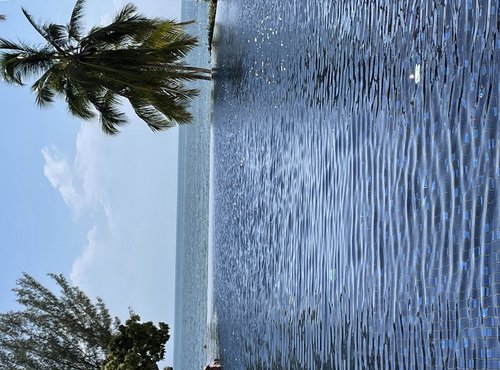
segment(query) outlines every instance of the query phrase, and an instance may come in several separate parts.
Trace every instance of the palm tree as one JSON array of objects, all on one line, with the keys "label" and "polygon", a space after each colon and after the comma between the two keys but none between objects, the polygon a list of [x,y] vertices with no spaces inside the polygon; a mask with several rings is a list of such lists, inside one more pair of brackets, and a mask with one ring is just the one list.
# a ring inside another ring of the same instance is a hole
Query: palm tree
[{"label": "palm tree", "polygon": [[26,78],[32,77],[37,78],[32,87],[38,106],[44,106],[53,102],[56,95],[63,96],[72,115],[87,120],[99,116],[103,131],[108,134],[116,134],[119,127],[127,122],[125,114],[119,110],[120,97],[127,99],[136,113],[154,131],[160,131],[175,125],[189,122],[192,117],[187,110],[190,99],[197,95],[197,90],[185,87],[185,82],[199,79],[211,80],[210,70],[188,66],[181,60],[197,43],[197,39],[182,30],[186,24],[158,18],[149,18],[138,14],[135,5],[127,4],[121,9],[109,25],[94,27],[84,36],[82,30],[83,7],[86,0],[77,0],[68,25],[50,23],[38,24],[23,7],[23,13],[31,25],[45,40],[44,45],[33,45],[22,42],[15,42],[0,38],[0,49],[5,50],[0,56],[1,74],[7,83],[23,85]]}]

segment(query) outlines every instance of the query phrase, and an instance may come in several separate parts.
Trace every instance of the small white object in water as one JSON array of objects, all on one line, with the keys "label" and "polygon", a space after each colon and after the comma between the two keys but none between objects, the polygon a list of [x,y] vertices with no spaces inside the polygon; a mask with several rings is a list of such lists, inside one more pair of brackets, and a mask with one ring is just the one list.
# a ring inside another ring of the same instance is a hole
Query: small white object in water
[{"label": "small white object in water", "polygon": [[420,64],[416,64],[415,67],[415,73],[410,75],[410,79],[414,79],[415,84],[418,84],[420,81]]}]

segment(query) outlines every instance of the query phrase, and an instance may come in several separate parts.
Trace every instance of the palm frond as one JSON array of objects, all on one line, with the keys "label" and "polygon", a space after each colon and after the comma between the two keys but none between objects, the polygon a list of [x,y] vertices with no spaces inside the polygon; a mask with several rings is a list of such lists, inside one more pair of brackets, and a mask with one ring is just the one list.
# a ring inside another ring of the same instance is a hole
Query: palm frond
[{"label": "palm frond", "polygon": [[172,32],[176,29],[175,22],[169,21],[163,21],[148,35],[143,39],[137,42],[141,42],[143,47],[148,48],[152,48],[161,47],[168,40],[165,36]]},{"label": "palm frond", "polygon": [[37,105],[40,107],[48,106],[47,105],[54,102],[55,92],[51,86],[47,84],[46,84],[42,86],[44,87],[37,88],[33,88],[33,89],[36,94],[35,100]]},{"label": "palm frond", "polygon": [[73,9],[70,19],[69,24],[65,27],[67,27],[67,31],[68,39],[73,39],[77,41],[81,40],[83,30],[83,26],[81,23],[84,14],[83,9],[86,0],[77,0]]},{"label": "palm frond", "polygon": [[86,66],[72,64],[68,66],[67,73],[67,77],[69,81],[72,81],[77,84],[81,89],[85,89],[91,91],[95,90],[96,93],[101,92],[103,88],[100,80],[100,76],[97,72],[85,67]]},{"label": "palm frond", "polygon": [[10,40],[5,39],[0,37],[0,49],[9,50],[26,51],[25,45],[16,43]]},{"label": "palm frond", "polygon": [[197,40],[195,37],[190,37],[184,30],[184,26],[194,23],[194,21],[179,23],[172,20],[161,20],[158,24],[154,31],[149,34],[147,38],[141,40],[143,47],[160,48],[169,43],[183,36],[188,36],[188,38],[193,38]]},{"label": "palm frond", "polygon": [[68,108],[71,114],[84,120],[89,120],[95,117],[95,113],[92,109],[92,102],[89,100],[88,95],[85,90],[82,90],[77,84],[71,83],[69,80],[65,85],[64,91]]},{"label": "palm frond", "polygon": [[175,122],[173,122],[165,117],[165,115],[158,111],[149,101],[142,99],[133,99],[129,99],[129,100],[134,110],[138,117],[145,121],[148,126],[152,131],[157,132],[175,126]]},{"label": "palm frond", "polygon": [[0,37],[0,49],[6,50],[17,51],[34,54],[39,53],[43,53],[50,52],[49,48],[45,46],[35,46],[22,42],[15,42]]},{"label": "palm frond", "polygon": [[197,96],[200,90],[194,89],[188,89],[184,87],[180,83],[176,84],[170,83],[159,89],[159,93],[163,96],[174,99],[179,102],[187,102]]},{"label": "palm frond", "polygon": [[40,24],[36,22],[35,21],[32,15],[23,7],[22,6],[22,11],[25,17],[31,25],[45,40],[50,43],[52,41],[48,39],[47,40],[47,36],[44,29],[43,30],[43,25]]},{"label": "palm frond", "polygon": [[187,108],[188,108],[187,104],[180,105],[170,106],[166,109],[163,105],[159,106],[154,105],[156,109],[170,119],[169,125],[158,128],[159,130],[167,128],[173,127],[177,124],[183,124],[190,123],[193,117]]},{"label": "palm frond", "polygon": [[157,29],[162,22],[160,18],[151,18],[145,17],[137,13],[137,8],[132,4],[126,4],[117,14],[113,20],[109,25],[105,26],[94,27],[90,31],[81,41],[83,45],[89,44],[100,45],[101,47],[122,44],[125,42],[130,43],[136,43],[146,38]]},{"label": "palm frond", "polygon": [[114,93],[109,89],[104,95],[97,97],[89,97],[89,99],[100,114],[100,118],[101,126],[103,132],[109,135],[114,135],[120,132],[119,131],[118,127],[122,126],[128,123],[125,114],[118,110],[119,101]]},{"label": "palm frond", "polygon": [[52,40],[51,40],[44,29],[43,25],[42,25],[38,23],[34,20],[32,15],[24,8],[21,8],[22,11],[24,15],[28,21],[35,30],[37,32],[51,45],[59,51],[60,51],[59,45],[58,45]]},{"label": "palm frond", "polygon": [[32,90],[35,94],[35,98],[36,104],[40,107],[46,106],[54,101],[55,92],[52,86],[46,81],[48,77],[46,73],[38,80],[32,85]]},{"label": "palm frond", "polygon": [[137,17],[137,8],[134,4],[130,3],[128,3],[116,14],[114,18],[112,23],[117,23],[126,22]]},{"label": "palm frond", "polygon": [[66,46],[68,38],[67,35],[67,30],[65,26],[57,24],[52,23],[48,23],[43,26],[43,28],[49,38],[62,48]]},{"label": "palm frond", "polygon": [[189,51],[198,45],[197,38],[189,35],[183,35],[171,40],[162,47],[157,50],[160,52],[165,53],[169,53],[175,56],[179,59],[185,57]]},{"label": "palm frond", "polygon": [[53,64],[52,57],[52,53],[48,52],[31,53],[25,52],[15,52],[13,53],[3,53],[0,57],[0,63],[2,70],[2,74],[5,80],[9,83],[13,83],[22,85],[24,78],[38,73],[42,73]]},{"label": "palm frond", "polygon": [[32,90],[35,95],[35,100],[38,106],[42,107],[47,105],[53,102],[55,97],[56,93],[60,93],[64,91],[64,87],[66,79],[66,75],[60,65],[56,64],[46,71],[32,86]]},{"label": "palm frond", "polygon": [[43,25],[38,23],[34,20],[32,15],[24,8],[21,8],[22,11],[24,15],[33,28],[51,45],[60,53],[64,53],[64,45],[60,44],[58,40],[52,38],[52,35],[47,32],[47,25]]},{"label": "palm frond", "polygon": [[112,48],[117,45],[122,45],[135,39],[143,37],[142,34],[148,34],[155,28],[156,23],[146,18],[138,18],[120,22],[115,22],[103,27],[93,27],[86,37],[82,38],[81,43],[83,46],[92,45],[102,48]]},{"label": "palm frond", "polygon": [[8,83],[12,83],[21,85],[24,83],[18,79],[16,79],[16,74],[14,66],[11,61],[17,59],[20,53],[13,53],[5,52],[1,54],[0,60],[0,64],[1,72],[3,80]]}]

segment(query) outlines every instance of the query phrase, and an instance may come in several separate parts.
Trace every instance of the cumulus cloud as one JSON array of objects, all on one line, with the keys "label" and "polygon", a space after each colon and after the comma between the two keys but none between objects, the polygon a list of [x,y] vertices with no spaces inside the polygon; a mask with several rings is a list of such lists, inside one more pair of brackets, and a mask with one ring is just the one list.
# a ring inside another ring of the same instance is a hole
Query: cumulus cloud
[{"label": "cumulus cloud", "polygon": [[87,242],[83,249],[82,253],[77,258],[73,263],[71,272],[70,277],[73,283],[78,286],[82,287],[89,284],[86,280],[86,271],[88,267],[92,265],[95,261],[98,250],[98,242],[96,237],[97,231],[97,226],[93,226],[90,230],[87,235]]},{"label": "cumulus cloud", "polygon": [[42,149],[42,154],[45,162],[44,167],[44,174],[47,178],[52,186],[59,191],[65,203],[77,214],[87,205],[90,203],[91,195],[87,192],[82,183],[80,174],[76,173],[77,168],[68,162],[68,160],[63,157],[57,148],[53,147],[46,147]]},{"label": "cumulus cloud", "polygon": [[[77,136],[74,156],[67,156],[55,147],[45,147],[42,152],[45,163],[44,172],[48,180],[76,216],[74,221],[88,229],[82,241],[80,253],[74,259],[70,274],[71,281],[92,297],[99,296],[105,301],[112,314],[124,319],[130,306],[146,320],[169,322],[173,328],[175,264],[177,141],[177,133],[175,129],[160,135],[151,133],[142,122],[134,122],[115,138],[103,135],[97,125],[83,125]],[[170,349],[167,358],[171,356]]]},{"label": "cumulus cloud", "polygon": [[97,136],[99,133],[95,127],[83,126],[77,135],[76,144],[76,155],[74,159],[70,160],[63,155],[56,146],[42,148],[42,155],[44,159],[44,174],[55,189],[59,191],[65,203],[66,203],[78,218],[84,210],[91,212],[98,208],[102,208],[103,211],[109,212],[105,199],[105,190],[101,185],[106,175],[98,172],[103,168],[95,165],[98,163],[106,161],[101,149],[101,144]]}]

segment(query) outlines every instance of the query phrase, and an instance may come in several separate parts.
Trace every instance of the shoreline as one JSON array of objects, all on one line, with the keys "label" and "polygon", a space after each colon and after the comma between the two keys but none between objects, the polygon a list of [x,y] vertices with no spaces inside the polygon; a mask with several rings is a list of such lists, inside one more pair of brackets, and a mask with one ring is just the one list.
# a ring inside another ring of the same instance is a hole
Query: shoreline
[{"label": "shoreline", "polygon": [[218,323],[217,312],[215,307],[214,280],[214,246],[213,239],[214,217],[214,122],[214,82],[213,75],[214,65],[216,61],[216,53],[212,53],[213,50],[212,45],[214,36],[217,7],[217,0],[205,0],[209,2],[208,15],[207,36],[208,50],[212,72],[212,77],[210,93],[210,120],[209,165],[209,214],[208,218],[209,222],[208,240],[207,283],[207,304],[206,341],[207,345],[206,352],[206,364],[211,364],[216,358],[220,358],[220,352],[218,332]]},{"label": "shoreline", "polygon": [[214,88],[213,71],[216,57],[216,53],[212,53],[215,28],[215,23],[217,8],[217,0],[205,0],[208,4],[207,38],[208,50],[212,72],[212,78],[210,92],[210,108],[209,129],[210,133],[209,146],[209,197],[208,236],[207,265],[207,308],[205,341],[206,345],[205,350],[206,364],[211,364],[216,358],[220,358],[220,353],[218,331],[218,320],[215,306],[214,287],[214,247],[213,243],[214,201],[214,103]]}]

